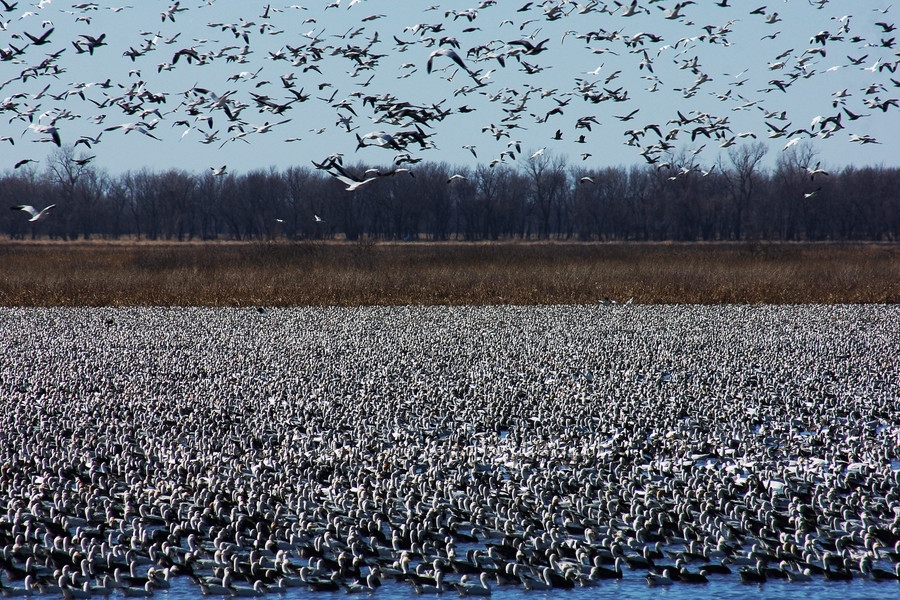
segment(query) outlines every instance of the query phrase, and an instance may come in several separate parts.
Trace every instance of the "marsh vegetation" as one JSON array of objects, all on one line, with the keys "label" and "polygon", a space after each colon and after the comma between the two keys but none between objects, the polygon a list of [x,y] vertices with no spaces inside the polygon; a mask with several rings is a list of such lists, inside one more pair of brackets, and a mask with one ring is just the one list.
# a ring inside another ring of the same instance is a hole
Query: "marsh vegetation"
[{"label": "marsh vegetation", "polygon": [[7,242],[0,246],[0,306],[141,306],[164,305],[199,306],[394,305],[593,304],[605,298],[621,301],[631,297],[639,304],[689,303],[694,304],[743,303],[892,303],[900,301],[900,246],[886,244],[652,243],[377,243],[366,239],[356,242],[188,243],[104,242]]}]

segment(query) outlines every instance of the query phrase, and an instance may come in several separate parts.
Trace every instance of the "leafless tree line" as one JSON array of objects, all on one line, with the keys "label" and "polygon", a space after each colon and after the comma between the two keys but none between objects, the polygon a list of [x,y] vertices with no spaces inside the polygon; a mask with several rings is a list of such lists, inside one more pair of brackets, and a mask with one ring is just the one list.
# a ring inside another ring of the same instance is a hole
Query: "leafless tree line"
[{"label": "leafless tree line", "polygon": [[[419,163],[409,170],[382,176],[350,193],[328,173],[310,166],[252,171],[240,174],[207,172],[198,175],[179,170],[153,172],[145,169],[112,176],[76,156],[73,147],[62,147],[43,169],[25,168],[0,176],[0,193],[8,204],[57,205],[47,218],[32,223],[19,211],[0,212],[0,229],[12,239],[44,237],[63,240],[134,237],[151,240],[381,239],[480,240],[520,239],[611,240],[900,240],[900,169],[880,166],[848,167],[827,174],[814,163],[814,151],[801,145],[780,154],[771,172],[760,167],[767,147],[757,142],[734,147],[710,169],[695,164],[690,151],[671,155],[665,164],[591,169],[568,163],[563,156],[544,155],[497,165],[458,169],[444,163]],[[368,165],[356,164],[343,169],[362,175]]]}]

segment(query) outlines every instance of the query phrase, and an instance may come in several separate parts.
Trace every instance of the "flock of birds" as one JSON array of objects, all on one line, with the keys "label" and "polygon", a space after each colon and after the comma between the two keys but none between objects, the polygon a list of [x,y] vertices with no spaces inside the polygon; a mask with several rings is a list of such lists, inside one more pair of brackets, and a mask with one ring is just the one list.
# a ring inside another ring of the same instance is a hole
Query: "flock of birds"
[{"label": "flock of birds", "polygon": [[886,306],[629,306],[605,304],[591,306],[236,309],[0,309],[0,590],[6,596],[150,596],[168,588],[226,597],[317,591],[376,592],[393,587],[428,594],[490,595],[497,590],[556,590],[628,580],[652,586],[729,582],[888,581],[871,594],[895,594],[900,566],[900,444],[896,310]]},{"label": "flock of birds", "polygon": [[[164,141],[177,155],[185,138],[209,147],[209,155],[230,144],[268,146],[301,141],[318,165],[353,190],[381,177],[403,173],[461,130],[480,128],[479,138],[459,144],[459,149],[490,165],[513,164],[525,146],[541,146],[522,158],[536,158],[562,141],[583,144],[582,160],[619,138],[649,164],[681,174],[701,170],[696,157],[753,139],[774,140],[783,149],[836,137],[863,145],[880,143],[872,133],[878,119],[891,121],[900,104],[896,96],[898,56],[889,8],[830,0],[795,0],[750,7],[728,0],[528,1],[512,9],[493,0],[479,0],[476,6],[410,4],[424,16],[379,4],[389,14],[364,12],[372,0],[338,0],[316,7],[255,2],[240,5],[258,11],[253,17],[226,21],[215,18],[229,10],[210,0],[198,5],[180,0],[153,10],[154,23],[138,22],[130,14],[149,7],[46,0],[33,4],[4,0],[0,26],[6,37],[0,60],[10,77],[0,83],[0,111],[6,118],[2,140],[13,145],[24,136],[52,147],[70,144],[86,153],[124,144],[128,134],[140,134],[146,156],[160,154],[156,145]],[[361,174],[343,165],[343,157],[368,148],[388,149],[392,166]],[[829,29],[806,31],[808,24],[837,5],[855,8],[856,14],[833,14]],[[70,81],[72,72],[84,73],[100,62],[111,67],[91,81]],[[331,153],[316,137],[325,132],[344,134]],[[16,168],[38,161],[25,150],[10,165]],[[579,70],[585,60],[601,64],[592,70]],[[226,165],[210,168],[215,176],[226,175]],[[76,159],[87,165],[96,154]],[[747,39],[761,29],[763,39]]]}]

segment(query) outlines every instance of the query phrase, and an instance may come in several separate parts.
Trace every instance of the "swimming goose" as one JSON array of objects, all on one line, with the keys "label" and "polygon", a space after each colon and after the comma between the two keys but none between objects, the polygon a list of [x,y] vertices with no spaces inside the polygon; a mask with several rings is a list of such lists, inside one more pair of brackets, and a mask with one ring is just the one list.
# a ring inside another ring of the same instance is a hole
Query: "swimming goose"
[{"label": "swimming goose", "polygon": [[459,583],[456,583],[455,586],[461,596],[489,596],[492,592],[487,580],[487,573],[482,572],[479,578],[480,583],[470,583],[468,575],[463,575]]}]

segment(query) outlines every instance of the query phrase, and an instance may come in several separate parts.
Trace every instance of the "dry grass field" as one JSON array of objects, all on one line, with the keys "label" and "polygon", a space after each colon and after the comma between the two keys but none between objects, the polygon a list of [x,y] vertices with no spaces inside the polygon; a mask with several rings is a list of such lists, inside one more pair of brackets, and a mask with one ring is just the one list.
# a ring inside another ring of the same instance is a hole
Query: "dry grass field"
[{"label": "dry grass field", "polygon": [[646,304],[675,303],[900,303],[900,245],[885,244],[659,243],[374,243],[318,242],[288,243],[6,242],[0,243],[0,306],[285,306],[296,305],[573,304],[594,303],[603,298]]}]

